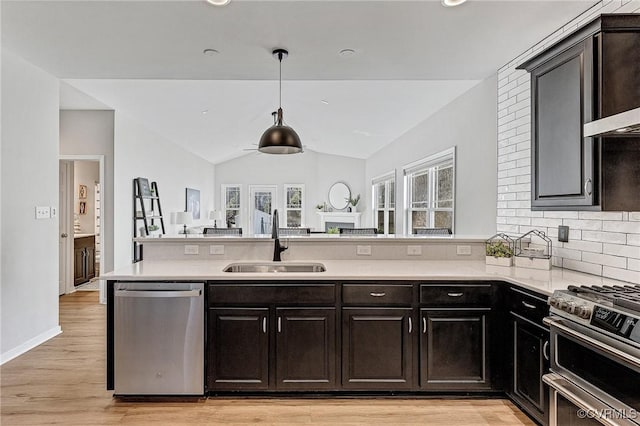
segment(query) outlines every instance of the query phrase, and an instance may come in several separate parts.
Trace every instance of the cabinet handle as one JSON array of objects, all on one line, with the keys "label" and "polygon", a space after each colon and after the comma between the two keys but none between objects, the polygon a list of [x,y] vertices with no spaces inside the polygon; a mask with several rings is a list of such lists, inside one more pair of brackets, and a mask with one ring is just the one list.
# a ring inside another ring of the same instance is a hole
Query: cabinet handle
[{"label": "cabinet handle", "polygon": [[424,317],[422,318],[423,324],[423,334],[426,334],[427,330],[427,322],[426,317]]},{"label": "cabinet handle", "polygon": [[592,181],[591,178],[589,178],[585,181],[584,186],[584,190],[586,194],[590,196],[592,193],[591,189],[590,189]]},{"label": "cabinet handle", "polygon": [[409,325],[408,331],[410,335],[412,332],[412,319],[410,316],[408,319],[408,327]]},{"label": "cabinet handle", "polygon": [[277,324],[277,328],[279,334],[281,331],[281,317],[278,317]]},{"label": "cabinet handle", "polygon": [[384,292],[372,292],[369,294],[373,297],[383,297],[387,294]]},{"label": "cabinet handle", "polygon": [[538,308],[534,305],[526,302],[527,301],[522,301],[522,305],[527,308],[530,309],[535,309]]},{"label": "cabinet handle", "polygon": [[544,358],[548,361],[550,360],[549,346],[549,342],[548,340],[544,342],[543,349],[543,354]]},{"label": "cabinet handle", "polygon": [[265,317],[263,317],[262,327],[263,333],[266,333],[267,331],[267,318]]},{"label": "cabinet handle", "polygon": [[463,296],[464,293],[463,292],[455,293],[450,293],[452,292],[448,293],[448,296],[451,297],[459,297]]}]

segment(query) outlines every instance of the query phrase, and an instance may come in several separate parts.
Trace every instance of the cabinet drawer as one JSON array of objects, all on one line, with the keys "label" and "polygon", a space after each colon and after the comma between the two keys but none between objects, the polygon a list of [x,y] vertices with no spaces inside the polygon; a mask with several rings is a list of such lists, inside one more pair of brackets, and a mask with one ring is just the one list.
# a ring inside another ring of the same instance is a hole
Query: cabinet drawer
[{"label": "cabinet drawer", "polygon": [[546,297],[542,295],[533,295],[513,287],[510,287],[509,290],[507,307],[511,312],[515,313],[536,324],[542,325],[542,319],[549,314],[549,306],[548,308]]},{"label": "cabinet drawer", "polygon": [[383,305],[387,306],[394,305],[402,305],[411,306],[413,297],[413,285],[403,285],[399,284],[395,285],[356,284],[345,284],[343,287],[343,305],[361,305],[374,306]]},{"label": "cabinet drawer", "polygon": [[335,305],[335,284],[286,284],[282,285],[274,284],[243,284],[219,285],[211,284],[208,290],[208,302],[209,306],[223,305],[276,304],[292,305],[293,306],[306,304],[323,305]]},{"label": "cabinet drawer", "polygon": [[457,307],[461,306],[465,307],[474,306],[490,307],[492,304],[492,288],[491,284],[454,284],[450,285],[444,284],[434,284],[432,285],[421,285],[420,294],[420,304],[428,306],[444,306]]}]

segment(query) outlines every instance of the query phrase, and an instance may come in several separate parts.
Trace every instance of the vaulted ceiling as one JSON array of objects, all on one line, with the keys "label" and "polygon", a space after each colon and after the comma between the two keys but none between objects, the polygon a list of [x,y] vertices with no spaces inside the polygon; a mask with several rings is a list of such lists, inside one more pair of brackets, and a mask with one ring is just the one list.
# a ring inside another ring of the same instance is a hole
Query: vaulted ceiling
[{"label": "vaulted ceiling", "polygon": [[[510,60],[594,4],[595,0],[547,1],[496,1],[472,0],[454,9],[443,7],[439,1],[293,0],[233,0],[227,7],[214,7],[202,0],[164,1],[2,1],[2,45],[65,81],[61,108],[113,108],[134,118],[156,132],[213,163],[242,154],[244,149],[254,148],[262,132],[272,124],[271,112],[278,106],[278,62],[270,56],[274,47],[288,48],[290,55],[282,64],[283,79],[282,98],[286,122],[297,130],[307,147],[320,152],[366,158],[487,77]],[[340,55],[342,49],[353,49],[353,55]],[[204,55],[204,49],[214,49],[219,53]]]}]

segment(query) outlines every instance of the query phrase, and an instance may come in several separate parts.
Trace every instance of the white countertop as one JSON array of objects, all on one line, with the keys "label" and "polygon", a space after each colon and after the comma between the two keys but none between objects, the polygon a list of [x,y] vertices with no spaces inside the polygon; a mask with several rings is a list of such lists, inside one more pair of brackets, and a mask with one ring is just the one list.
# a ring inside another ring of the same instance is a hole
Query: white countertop
[{"label": "white countertop", "polygon": [[74,239],[77,238],[89,237],[97,235],[94,233],[77,233],[75,234],[74,235]]},{"label": "white countertop", "polygon": [[[489,236],[467,235],[454,235],[446,236],[440,235],[436,236],[424,235],[346,235],[318,233],[320,234],[300,235],[281,235],[279,240],[287,240],[299,242],[330,242],[343,241],[350,242],[363,241],[374,242],[431,243],[446,242],[444,243],[485,242]],[[271,235],[234,235],[189,234],[185,235],[162,235],[146,237],[135,237],[134,241],[142,243],[196,243],[201,242],[205,243],[219,240],[230,242],[273,242]]]},{"label": "white countertop", "polygon": [[[327,271],[319,273],[225,273],[222,268],[231,263],[252,263],[245,261],[235,262],[231,260],[168,260],[166,261],[142,261],[113,272],[101,275],[99,279],[110,280],[246,280],[330,280],[334,281],[347,280],[422,280],[426,281],[441,280],[502,280],[549,295],[558,289],[565,289],[570,285],[622,285],[629,284],[611,279],[569,270],[557,268],[548,271],[511,267],[488,266],[482,261],[415,261],[381,260],[370,261],[360,260],[323,260],[319,262],[325,265]],[[309,263],[303,261],[285,263]]]}]

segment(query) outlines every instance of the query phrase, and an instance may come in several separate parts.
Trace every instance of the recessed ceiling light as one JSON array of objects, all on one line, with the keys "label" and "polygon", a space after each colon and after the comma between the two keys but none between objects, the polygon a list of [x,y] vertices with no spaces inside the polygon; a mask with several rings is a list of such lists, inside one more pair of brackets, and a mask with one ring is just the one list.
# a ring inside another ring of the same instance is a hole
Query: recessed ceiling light
[{"label": "recessed ceiling light", "polygon": [[326,105],[327,105],[330,103],[326,100],[322,99],[321,101],[320,99],[320,102]]},{"label": "recessed ceiling light", "polygon": [[339,55],[343,57],[348,57],[352,56],[357,52],[353,49],[347,48],[348,49],[343,49],[339,51]]},{"label": "recessed ceiling light", "polygon": [[205,115],[210,111],[208,110],[203,110],[202,113],[204,115]]},{"label": "recessed ceiling light", "polygon": [[443,6],[448,7],[452,7],[460,5],[466,2],[466,0],[442,0],[441,2]]},{"label": "recessed ceiling light", "polygon": [[224,6],[230,3],[231,0],[206,0],[207,2],[208,3],[215,6]]},{"label": "recessed ceiling light", "polygon": [[214,56],[220,53],[218,50],[209,48],[204,50],[203,49],[203,54],[207,56]]}]

